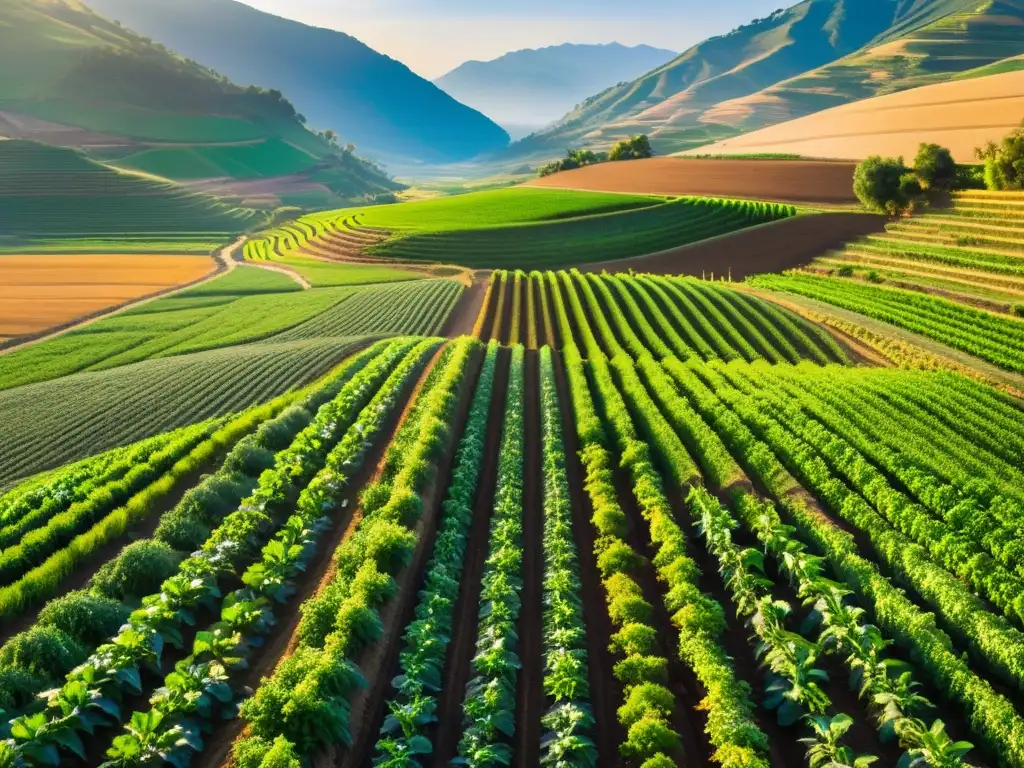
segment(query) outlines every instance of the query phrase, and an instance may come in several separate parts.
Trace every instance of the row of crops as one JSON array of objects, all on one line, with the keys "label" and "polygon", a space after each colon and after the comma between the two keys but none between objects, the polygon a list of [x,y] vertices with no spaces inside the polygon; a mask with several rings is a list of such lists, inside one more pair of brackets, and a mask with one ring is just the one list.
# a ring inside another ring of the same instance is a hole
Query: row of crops
[{"label": "row of crops", "polygon": [[474,335],[494,339],[510,344],[523,343],[534,350],[543,338],[556,347],[560,345],[548,291],[549,282],[569,280],[590,299],[596,322],[620,323],[623,312],[633,318],[639,330],[636,340],[627,335],[631,353],[647,347],[657,356],[674,355],[681,360],[735,360],[795,363],[805,359],[820,364],[846,361],[846,355],[830,334],[792,311],[734,289],[727,284],[689,278],[625,273],[583,273],[577,270],[553,272],[496,270],[491,275]]},{"label": "row of crops", "polygon": [[[577,272],[495,273],[474,337],[405,337],[368,346],[311,388],[250,411],[169,433],[39,477],[0,496],[0,578],[31,575],[52,549],[115,506],[136,509],[136,544],[112,528],[114,548],[84,558],[50,588],[13,606],[0,654],[0,704],[6,711],[2,761],[32,765],[232,764],[245,768],[312,765],[622,766],[648,768],[708,764],[748,768],[807,765],[1024,766],[1024,723],[1016,690],[1024,684],[1024,611],[1020,535],[1024,527],[1024,416],[1010,398],[955,374],[851,367],[833,341],[795,316],[716,283],[631,275],[587,275]],[[181,460],[208,446],[199,473]],[[176,499],[166,513],[151,488]]]}]

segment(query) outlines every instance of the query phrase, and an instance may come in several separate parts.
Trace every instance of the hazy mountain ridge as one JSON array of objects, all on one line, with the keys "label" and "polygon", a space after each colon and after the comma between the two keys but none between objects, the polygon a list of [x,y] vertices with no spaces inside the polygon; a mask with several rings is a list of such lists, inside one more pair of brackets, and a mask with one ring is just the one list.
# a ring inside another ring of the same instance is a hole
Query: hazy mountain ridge
[{"label": "hazy mountain ridge", "polygon": [[454,99],[401,64],[341,32],[314,27],[268,14],[232,0],[91,0],[95,9],[240,82],[252,82],[283,91],[315,128],[337,130],[343,142],[354,142],[360,151],[388,161],[398,159],[436,162],[467,159],[479,153],[500,148],[509,142],[507,134],[491,120]]},{"label": "hazy mountain ridge", "polygon": [[557,119],[595,92],[634,78],[663,64],[676,56],[675,52],[644,45],[630,47],[617,43],[592,45],[568,44],[515,51],[489,61],[468,61],[433,82],[457,99],[479,110],[501,124],[543,126]]}]

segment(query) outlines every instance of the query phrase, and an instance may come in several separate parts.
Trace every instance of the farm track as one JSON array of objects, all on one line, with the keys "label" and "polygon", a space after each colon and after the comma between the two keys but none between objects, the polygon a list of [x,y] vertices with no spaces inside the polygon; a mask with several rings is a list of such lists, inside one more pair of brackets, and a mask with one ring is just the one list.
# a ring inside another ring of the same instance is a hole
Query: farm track
[{"label": "farm track", "polygon": [[[518,677],[516,727],[513,766],[517,768],[533,768],[539,764],[541,729],[541,718],[545,709],[543,642],[543,612],[542,595],[544,562],[543,551],[543,485],[541,477],[541,415],[539,353],[535,350],[527,350],[525,356],[525,445],[524,468],[523,571],[522,606],[519,622],[519,654],[522,665]],[[525,317],[525,300],[521,310]]]},{"label": "farm track", "polygon": [[430,762],[431,768],[446,768],[456,755],[462,728],[462,704],[475,650],[478,608],[483,570],[487,555],[491,517],[497,483],[498,458],[509,379],[511,350],[504,348],[499,350],[494,379],[494,392],[490,406],[485,453],[474,505],[474,514],[469,533],[466,560],[454,615],[454,634],[448,648],[444,678],[437,711],[438,721],[428,734],[434,744],[433,756]]},{"label": "farm track", "polygon": [[[317,594],[325,585],[333,569],[333,554],[348,533],[357,512],[357,501],[362,490],[379,472],[379,466],[391,442],[409,411],[391,413],[382,428],[379,439],[375,441],[360,470],[348,484],[347,504],[340,518],[333,520],[331,527],[317,546],[316,552],[296,586],[296,592],[283,607],[272,630],[261,647],[255,651],[246,670],[232,682],[236,688],[245,688],[255,691],[263,677],[270,676],[280,663],[293,652],[296,632],[301,616],[299,609],[304,602]],[[236,738],[243,732],[243,721],[236,717],[216,723],[214,732],[207,738],[204,750],[197,755],[192,764],[193,768],[216,768],[230,763],[230,752]],[[398,397],[398,401],[410,401],[428,374],[434,357],[419,377],[411,377]]]},{"label": "farm track", "polygon": [[476,321],[481,311],[488,285],[486,278],[477,276],[473,281],[471,286],[465,290],[459,298],[455,306],[449,314],[440,334],[445,337],[453,338],[465,335],[472,335]]},{"label": "farm track", "polygon": [[618,747],[625,739],[625,730],[617,719],[617,708],[623,700],[622,686],[614,675],[608,674],[616,662],[609,648],[613,627],[609,617],[595,551],[595,532],[591,522],[594,511],[589,497],[584,491],[584,479],[579,460],[579,445],[572,409],[572,403],[562,358],[558,353],[552,356],[562,417],[562,432],[566,456],[566,471],[572,508],[574,534],[578,547],[581,587],[586,622],[588,671],[590,699],[595,721],[593,732],[598,754],[609,758],[617,753]]},{"label": "farm track", "polygon": [[450,473],[458,445],[463,433],[483,360],[482,352],[478,352],[458,394],[459,406],[452,422],[446,454],[439,463],[435,481],[422,495],[424,513],[416,526],[417,546],[412,562],[397,577],[399,594],[382,609],[381,618],[384,629],[382,640],[367,647],[357,662],[369,684],[352,700],[351,715],[353,746],[328,762],[340,768],[357,768],[371,764],[380,725],[386,714],[386,705],[392,693],[391,681],[397,673],[404,629],[413,618],[418,595],[425,579],[425,568],[433,550],[435,536]]}]

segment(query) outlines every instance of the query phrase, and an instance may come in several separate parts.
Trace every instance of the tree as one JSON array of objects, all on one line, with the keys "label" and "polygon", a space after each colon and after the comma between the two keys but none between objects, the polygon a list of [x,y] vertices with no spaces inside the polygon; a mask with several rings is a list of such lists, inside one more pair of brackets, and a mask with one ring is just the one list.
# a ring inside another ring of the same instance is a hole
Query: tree
[{"label": "tree", "polygon": [[975,150],[976,157],[984,162],[985,168],[984,176],[986,187],[991,190],[1024,190],[1024,123],[1022,126],[1006,137],[997,145],[993,142]]},{"label": "tree", "polygon": [[652,157],[653,153],[649,139],[647,135],[636,135],[630,138],[620,141],[609,152],[608,159],[613,161],[639,159]]},{"label": "tree", "polygon": [[920,183],[905,165],[902,157],[898,158],[885,158],[876,155],[867,158],[857,166],[854,176],[854,191],[859,200],[870,210],[897,216],[912,209],[921,192]]},{"label": "tree", "polygon": [[956,182],[957,172],[956,164],[949,150],[934,143],[921,143],[914,164],[915,173],[921,184],[925,189],[950,190]]}]

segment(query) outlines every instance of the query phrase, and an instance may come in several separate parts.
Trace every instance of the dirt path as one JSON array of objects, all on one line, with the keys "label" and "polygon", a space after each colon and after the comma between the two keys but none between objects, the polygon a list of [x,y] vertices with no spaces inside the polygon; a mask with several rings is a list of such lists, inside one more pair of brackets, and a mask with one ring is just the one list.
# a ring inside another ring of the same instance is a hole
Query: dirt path
[{"label": "dirt path", "polygon": [[510,350],[502,348],[498,355],[486,438],[484,444],[486,448],[474,505],[474,517],[470,527],[466,561],[455,610],[454,631],[448,650],[444,679],[437,711],[438,720],[429,736],[434,745],[434,752],[429,764],[432,768],[447,768],[455,756],[462,731],[462,704],[471,671],[470,665],[475,652],[482,573],[488,551],[490,522],[497,483],[498,459],[509,378]]},{"label": "dirt path", "polygon": [[525,355],[525,431],[524,458],[523,573],[518,653],[522,665],[518,675],[513,764],[514,768],[536,768],[540,759],[541,718],[546,707],[543,685],[544,672],[543,649],[543,486],[541,460],[541,434],[539,352],[529,349]]},{"label": "dirt path", "polygon": [[244,236],[217,252],[213,257],[216,264],[215,270],[201,279],[150,294],[144,297],[93,313],[86,316],[77,318],[68,323],[48,329],[28,337],[23,336],[15,337],[0,343],[0,356],[62,335],[70,331],[87,327],[97,322],[123,313],[162,298],[166,298],[211,281],[235,269],[238,264],[233,255],[247,241]]},{"label": "dirt path", "polygon": [[488,284],[488,277],[484,275],[474,275],[472,285],[463,292],[448,317],[443,327],[440,335],[449,338],[472,334],[486,295]]}]

